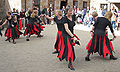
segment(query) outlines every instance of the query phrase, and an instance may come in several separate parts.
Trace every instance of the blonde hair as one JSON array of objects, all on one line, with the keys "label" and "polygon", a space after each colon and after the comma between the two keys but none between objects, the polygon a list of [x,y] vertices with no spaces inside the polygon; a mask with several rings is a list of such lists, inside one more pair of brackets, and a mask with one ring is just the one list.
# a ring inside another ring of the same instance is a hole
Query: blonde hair
[{"label": "blonde hair", "polygon": [[31,15],[32,18],[35,18],[35,14],[34,11]]},{"label": "blonde hair", "polygon": [[34,11],[35,15],[39,16],[38,15],[38,11],[36,10]]},{"label": "blonde hair", "polygon": [[104,17],[109,20],[111,19],[112,15],[113,15],[111,11],[107,11],[109,12],[106,12]]},{"label": "blonde hair", "polygon": [[62,16],[62,11],[58,10],[55,11],[59,14],[58,15]]},{"label": "blonde hair", "polygon": [[93,17],[97,17],[98,16],[97,12],[94,11],[92,14]]},{"label": "blonde hair", "polygon": [[118,13],[118,16],[120,16],[120,13]]}]

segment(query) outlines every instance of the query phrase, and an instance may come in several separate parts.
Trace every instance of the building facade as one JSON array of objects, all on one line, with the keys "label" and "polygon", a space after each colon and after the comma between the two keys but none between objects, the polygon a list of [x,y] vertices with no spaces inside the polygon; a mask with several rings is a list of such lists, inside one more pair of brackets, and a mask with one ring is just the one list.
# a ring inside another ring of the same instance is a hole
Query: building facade
[{"label": "building facade", "polygon": [[98,10],[101,8],[104,9],[105,6],[109,12],[110,8],[111,10],[114,5],[115,9],[119,10],[120,8],[120,0],[101,0],[103,1],[99,0],[90,0],[90,8],[94,7],[95,8]]},{"label": "building facade", "polygon": [[[55,10],[58,9],[62,9],[63,5],[64,6],[70,5],[72,7],[76,6],[80,8],[81,9],[86,8],[90,6],[90,0],[27,0],[27,8],[31,8],[31,10],[33,6],[37,6],[41,9],[43,9],[45,7],[52,7],[54,11]],[[25,6],[25,0],[22,0],[22,7],[24,10]]]}]

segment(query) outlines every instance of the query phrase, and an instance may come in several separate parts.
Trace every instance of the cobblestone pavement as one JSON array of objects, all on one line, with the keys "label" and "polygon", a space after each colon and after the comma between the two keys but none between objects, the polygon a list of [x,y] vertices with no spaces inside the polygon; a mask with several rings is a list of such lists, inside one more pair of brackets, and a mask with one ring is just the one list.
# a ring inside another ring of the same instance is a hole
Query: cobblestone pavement
[{"label": "cobblestone pavement", "polygon": [[[15,45],[11,43],[3,41],[5,40],[5,37],[0,37],[0,72],[71,72],[67,67],[67,63],[64,59],[61,63],[57,58],[57,55],[52,55],[53,50],[54,52],[53,46],[56,39],[56,31],[57,33],[56,25],[47,25],[44,32],[41,33],[45,36],[42,38],[38,38],[35,36],[33,36],[31,37],[29,42],[26,42],[24,36],[21,36],[19,40],[18,38],[16,41],[18,43]],[[117,61],[109,60],[109,57],[107,57],[104,59],[97,54],[91,55],[91,60],[90,62],[86,62],[84,59],[87,53],[85,48],[87,44],[91,37],[88,31],[75,30],[75,32],[79,37],[81,42],[81,46],[75,46],[76,58],[75,62],[73,64],[76,70],[72,72],[119,72],[120,72],[120,59],[116,60]],[[120,37],[119,35],[115,41],[113,41],[114,48],[116,53],[115,52],[115,56],[119,58],[120,56],[119,47],[120,49]]]}]

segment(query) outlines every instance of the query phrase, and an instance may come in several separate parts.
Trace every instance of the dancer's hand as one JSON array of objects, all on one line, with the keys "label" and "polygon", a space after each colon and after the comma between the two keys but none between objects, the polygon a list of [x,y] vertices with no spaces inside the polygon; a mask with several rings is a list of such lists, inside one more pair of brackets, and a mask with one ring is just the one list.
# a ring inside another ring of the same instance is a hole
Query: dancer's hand
[{"label": "dancer's hand", "polygon": [[114,41],[116,37],[115,35],[112,40]]},{"label": "dancer's hand", "polygon": [[44,16],[42,13],[40,16]]},{"label": "dancer's hand", "polygon": [[14,27],[14,25],[11,26]]},{"label": "dancer's hand", "polygon": [[73,38],[70,39],[76,41],[77,41],[77,38],[75,37]]},{"label": "dancer's hand", "polygon": [[90,32],[91,36],[93,36],[93,32]]}]

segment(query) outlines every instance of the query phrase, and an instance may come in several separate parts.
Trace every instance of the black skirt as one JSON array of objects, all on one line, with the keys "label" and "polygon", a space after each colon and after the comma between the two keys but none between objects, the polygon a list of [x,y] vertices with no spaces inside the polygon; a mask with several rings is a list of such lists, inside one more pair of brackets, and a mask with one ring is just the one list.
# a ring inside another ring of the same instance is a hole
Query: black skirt
[{"label": "black skirt", "polygon": [[6,37],[13,39],[20,38],[18,37],[24,33],[20,32],[17,28],[13,27],[14,28],[7,28],[5,34]]},{"label": "black skirt", "polygon": [[61,41],[61,45],[60,50],[58,54],[58,58],[59,58],[61,62],[64,58],[67,62],[68,61],[71,59],[73,62],[75,59],[75,55],[74,48],[72,42],[74,41],[72,41],[70,36],[63,33],[62,32]]},{"label": "black skirt", "polygon": [[107,34],[100,36],[101,35],[96,35],[94,34],[92,38],[87,45],[86,49],[89,51],[87,51],[90,55],[90,53],[94,53],[98,52],[100,56],[103,55],[103,57],[104,57],[109,54],[110,55],[112,55],[112,52],[114,52],[113,46],[107,35]]},{"label": "black skirt", "polygon": [[34,35],[32,34],[38,35],[39,29],[39,27],[35,24],[27,24],[27,27],[24,33],[24,36],[29,35],[27,34]]}]

